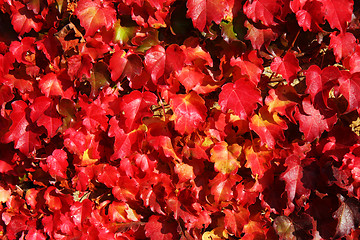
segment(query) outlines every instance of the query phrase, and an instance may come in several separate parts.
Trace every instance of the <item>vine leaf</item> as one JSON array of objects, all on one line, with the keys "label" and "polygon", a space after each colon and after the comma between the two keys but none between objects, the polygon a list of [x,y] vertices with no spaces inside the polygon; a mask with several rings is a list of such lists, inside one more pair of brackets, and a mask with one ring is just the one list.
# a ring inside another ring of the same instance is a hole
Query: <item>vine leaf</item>
[{"label": "vine leaf", "polygon": [[11,105],[13,110],[10,115],[12,123],[8,132],[3,136],[2,140],[4,143],[8,143],[14,141],[16,150],[17,148],[23,153],[27,155],[37,148],[41,146],[41,143],[39,139],[40,134],[38,130],[30,120],[28,115],[29,115],[28,107],[26,103],[21,100],[17,100],[19,101],[14,101]]},{"label": "vine leaf", "polygon": [[341,31],[340,32],[344,33],[347,27],[347,23],[351,21],[351,18],[353,10],[353,6],[354,2],[351,0],[324,0],[323,2],[323,6],[325,14],[325,18],[329,23],[332,28],[336,28]]},{"label": "vine leaf", "polygon": [[77,5],[77,7],[75,11],[75,15],[79,18],[81,25],[85,28],[86,32],[85,37],[94,35],[96,31],[100,30],[104,25],[106,29],[110,29],[114,24],[116,20],[116,12],[111,2],[107,1],[95,0],[90,1],[84,0],[80,0]]},{"label": "vine leaf", "polygon": [[187,0],[187,6],[188,10],[187,13],[187,17],[191,18],[194,26],[196,28],[200,31],[204,31],[206,25],[210,25],[213,20],[217,24],[219,24],[221,20],[227,16],[232,16],[231,9],[232,9],[233,1],[227,0]]},{"label": "vine leaf", "polygon": [[301,70],[299,66],[299,62],[294,53],[290,52],[287,52],[285,56],[283,58],[277,57],[276,56],[270,66],[272,71],[276,72],[277,74],[281,74],[283,78],[287,80],[290,83],[294,82],[293,81],[297,76],[297,72]]},{"label": "vine leaf", "polygon": [[201,123],[205,122],[207,109],[205,105],[205,101],[195,92],[193,91],[189,93],[184,95],[181,94],[175,95],[170,99],[170,104],[175,114],[169,119],[175,121],[175,128],[179,133],[183,134],[187,133],[189,134],[195,131],[199,127]]},{"label": "vine leaf", "polygon": [[330,131],[333,126],[337,120],[336,114],[328,118],[321,114],[319,110],[315,109],[315,107],[310,102],[309,98],[305,98],[302,103],[302,111],[300,112],[299,108],[296,108],[295,117],[299,122],[300,130],[304,135],[304,141],[311,142],[317,138],[319,138],[324,131]]},{"label": "vine leaf", "polygon": [[246,119],[252,115],[254,110],[257,106],[257,103],[261,103],[261,97],[260,92],[253,83],[244,79],[240,79],[233,83],[228,83],[223,86],[221,91],[219,95],[219,104],[223,112],[225,112],[230,109],[242,119]]}]

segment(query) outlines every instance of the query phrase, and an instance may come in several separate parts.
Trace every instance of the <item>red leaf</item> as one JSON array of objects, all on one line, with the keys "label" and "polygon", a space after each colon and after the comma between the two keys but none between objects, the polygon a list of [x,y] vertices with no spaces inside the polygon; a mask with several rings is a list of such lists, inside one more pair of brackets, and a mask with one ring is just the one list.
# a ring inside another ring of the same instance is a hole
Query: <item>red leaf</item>
[{"label": "red leaf", "polygon": [[301,165],[301,159],[296,155],[291,155],[285,159],[285,165],[287,166],[287,170],[283,173],[281,174],[280,179],[286,182],[286,190],[288,198],[290,211],[292,211],[295,205],[291,202],[293,202],[296,196],[299,197],[304,197],[308,198],[309,197],[311,192],[310,189],[308,189],[304,187],[304,183],[301,181],[303,177],[303,169]]},{"label": "red leaf", "polygon": [[75,15],[79,18],[81,25],[85,28],[86,32],[85,37],[88,36],[95,35],[93,34],[104,26],[107,30],[111,28],[114,24],[116,20],[116,12],[113,6],[112,2],[107,1],[95,0],[87,1],[89,0],[81,0],[77,3],[77,7],[75,11]]},{"label": "red leaf", "polygon": [[341,32],[344,33],[347,27],[347,23],[351,21],[351,18],[353,10],[353,1],[351,0],[324,0],[323,2],[323,6],[325,14],[325,18],[333,29],[336,28]]},{"label": "red leaf", "polygon": [[248,18],[252,19],[254,22],[261,21],[262,21],[263,24],[267,26],[276,25],[275,21],[274,20],[275,16],[280,13],[281,7],[281,2],[278,0],[251,0],[253,1],[248,0],[245,4],[243,9]]},{"label": "red leaf", "polygon": [[255,131],[259,135],[261,140],[263,144],[265,143],[268,148],[273,149],[277,141],[284,141],[285,137],[283,131],[287,129],[288,127],[285,121],[279,117],[277,113],[269,113],[267,107],[262,107],[259,112],[259,114],[254,115],[251,119],[251,121],[249,125],[250,129]]},{"label": "red leaf", "polygon": [[119,78],[121,80],[122,78],[127,77],[129,81],[133,81],[134,77],[140,75],[142,71],[143,67],[142,61],[140,57],[136,54],[132,54],[130,50],[127,54],[122,50],[118,50],[111,56],[109,67],[111,71],[111,79],[116,82]]},{"label": "red leaf", "polygon": [[344,197],[339,194],[338,195],[339,199],[341,203],[340,207],[334,212],[333,217],[339,220],[338,221],[336,228],[336,232],[334,238],[341,238],[345,236],[348,236],[355,228],[355,226],[359,224],[360,211],[360,204],[358,200],[354,198],[349,198],[345,200]]},{"label": "red leaf", "polygon": [[144,172],[150,171],[149,172],[153,171],[155,163],[155,161],[150,160],[150,159],[147,155],[143,154],[136,154],[135,157],[135,162],[138,167]]},{"label": "red leaf", "polygon": [[183,95],[179,94],[172,97],[170,101],[170,104],[174,112],[172,119],[175,120],[175,128],[178,132],[182,134],[187,133],[189,134],[193,132],[205,121],[207,109],[205,105],[205,101],[196,93],[192,91],[188,94]]},{"label": "red leaf", "polygon": [[225,112],[230,109],[242,119],[246,119],[252,115],[257,106],[257,103],[261,103],[261,96],[259,91],[254,84],[244,79],[240,79],[233,83],[228,83],[222,86],[222,90],[219,96],[219,104],[223,112]]},{"label": "red leaf", "polygon": [[61,117],[58,113],[56,109],[55,103],[50,99],[44,96],[40,97],[37,97],[32,105],[30,106],[31,112],[30,114],[31,120],[39,126],[44,126],[46,129],[50,138],[54,136],[57,132],[58,128],[63,124]]},{"label": "red leaf", "polygon": [[5,85],[0,85],[0,110],[2,107],[3,103],[6,103],[10,101],[14,98],[14,96],[12,92],[10,87]]},{"label": "red leaf", "polygon": [[257,51],[252,51],[247,55],[247,59],[245,61],[244,57],[238,58],[236,58],[232,57],[230,62],[232,66],[238,66],[241,70],[241,74],[246,75],[247,75],[251,82],[255,85],[259,83],[261,75],[263,71],[263,61],[262,59],[257,57]]},{"label": "red leaf", "polygon": [[231,16],[231,10],[233,6],[233,1],[225,0],[226,1],[216,0],[187,0],[187,7],[188,9],[187,13],[187,17],[191,18],[194,26],[196,28],[200,31],[204,31],[205,25],[210,25],[213,20],[217,24],[219,24],[221,20],[227,16]]},{"label": "red leaf", "polygon": [[261,178],[264,176],[265,172],[271,168],[271,160],[273,159],[273,155],[271,151],[270,151],[264,147],[259,147],[259,141],[254,143],[257,145],[253,146],[251,145],[244,147],[245,156],[246,158],[246,162],[245,167],[251,169],[251,171],[253,175],[259,177],[257,178]]},{"label": "red leaf", "polygon": [[300,98],[297,93],[295,89],[290,85],[281,85],[274,89],[270,89],[269,94],[265,99],[265,103],[268,107],[268,111],[271,113],[278,113],[281,115],[285,116],[291,121],[295,124],[295,118],[294,120],[293,114],[295,110],[295,107],[300,100]]},{"label": "red leaf", "polygon": [[294,53],[290,52],[287,52],[285,56],[283,58],[277,57],[276,56],[271,64],[271,70],[277,73],[277,74],[281,74],[283,78],[287,80],[290,84],[297,76],[297,72],[301,70],[299,66],[299,62]]},{"label": "red leaf", "polygon": [[336,57],[336,61],[338,62],[342,59],[347,57],[352,54],[355,50],[356,44],[356,39],[353,34],[348,32],[344,33],[340,33],[337,36],[335,32],[334,32],[330,34],[330,42],[329,49],[333,49],[334,53]]},{"label": "red leaf", "polygon": [[57,149],[53,151],[52,155],[48,156],[46,160],[47,166],[49,169],[49,171],[50,175],[54,177],[54,178],[58,176],[63,178],[67,178],[66,173],[67,165],[68,167],[67,155],[65,151],[60,149]]},{"label": "red leaf", "polygon": [[120,174],[117,168],[113,166],[106,164],[100,164],[102,165],[97,165],[97,180],[102,183],[104,183],[107,187],[112,188],[115,186],[116,186],[117,182],[120,177]]},{"label": "red leaf", "polygon": [[25,37],[20,41],[22,42],[17,41],[13,41],[10,46],[9,49],[9,50],[13,55],[16,58],[17,62],[27,64],[32,64],[34,59],[29,58],[28,56],[33,54],[34,52],[35,54],[35,46],[34,41],[35,43],[35,38],[31,37]]},{"label": "red leaf", "polygon": [[[321,27],[319,25],[324,23],[324,17],[323,4],[320,2],[316,0],[312,1],[306,1],[305,5],[300,9],[296,10],[295,11],[293,7],[293,10],[296,14],[297,19],[299,26],[301,26],[302,27],[304,31],[311,30],[309,31],[315,32],[322,31]],[[292,4],[295,1],[292,1],[291,4]]]},{"label": "red leaf", "polygon": [[15,62],[15,58],[11,52],[8,52],[4,55],[0,54],[0,79],[2,82],[2,77],[7,74],[8,74],[10,69],[13,69],[13,63]]},{"label": "red leaf", "polygon": [[321,74],[322,72],[320,68],[316,65],[311,65],[305,73],[306,79],[306,83],[307,87],[305,92],[310,95],[312,102],[314,102],[315,97],[323,88],[323,84]]},{"label": "red leaf", "polygon": [[187,92],[191,91],[189,90],[194,90],[196,87],[201,85],[205,76],[205,74],[203,73],[197,68],[190,66],[185,66],[177,77],[178,81],[184,86]]},{"label": "red leaf", "polygon": [[304,133],[304,141],[311,142],[317,138],[319,138],[324,131],[330,131],[333,126],[337,120],[336,114],[329,118],[326,118],[321,114],[319,110],[315,109],[308,98],[305,98],[302,103],[302,107],[304,114],[300,112],[298,108],[296,110],[295,117],[299,122],[301,132]]},{"label": "red leaf", "polygon": [[349,112],[360,108],[360,97],[358,93],[359,93],[360,89],[360,73],[356,73],[352,74],[349,73],[344,71],[343,73],[342,71],[342,76],[338,79],[340,84],[340,88],[339,90],[340,92],[345,98],[348,102],[347,112]]},{"label": "red leaf", "polygon": [[87,100],[84,96],[85,99],[80,98],[79,105],[85,113],[83,115],[83,124],[87,129],[88,131],[93,132],[91,133],[96,132],[99,128],[103,130],[105,132],[108,126],[108,117],[106,116],[106,112],[102,107],[97,104],[93,102],[89,104],[88,105]]},{"label": "red leaf", "polygon": [[15,143],[15,148],[20,150],[23,153],[27,155],[41,145],[39,138],[40,134],[36,132],[36,129],[30,121],[29,123],[28,113],[29,113],[27,104],[23,101],[19,100],[12,103],[13,110],[10,115],[11,121],[12,119],[12,124],[8,132],[3,136],[2,141],[8,143],[14,141]]},{"label": "red leaf", "polygon": [[84,75],[88,78],[90,78],[90,71],[93,67],[91,57],[87,54],[83,55],[74,55],[67,59],[67,72],[71,79],[73,80],[77,78],[81,79]]},{"label": "red leaf", "polygon": [[224,224],[225,222],[225,227],[229,232],[233,234],[240,239],[243,228],[243,226],[247,224],[249,220],[250,215],[249,210],[245,209],[246,208],[239,207],[236,211],[234,210],[225,209],[223,212],[225,213]]},{"label": "red leaf", "polygon": [[182,70],[186,57],[186,56],[182,48],[175,44],[171,44],[173,45],[168,46],[166,50],[166,65],[165,69],[167,74],[170,74],[172,72],[179,72]]},{"label": "red leaf", "polygon": [[353,54],[347,59],[344,62],[345,67],[350,70],[350,73],[360,72],[360,45],[357,45]]},{"label": "red leaf", "polygon": [[158,45],[156,45],[147,51],[145,57],[145,64],[147,71],[151,74],[151,78],[154,83],[156,83],[159,78],[164,74],[166,61],[166,55],[165,50],[162,46]]},{"label": "red leaf", "polygon": [[70,82],[70,79],[67,79],[67,75],[64,74],[58,75],[54,73],[48,73],[40,79],[39,86],[41,90],[41,91],[46,97],[55,96],[59,96],[71,99],[74,93],[73,87],[72,86],[72,82]]},{"label": "red leaf", "polygon": [[215,202],[217,203],[225,201],[230,201],[234,196],[234,192],[232,188],[236,185],[237,182],[241,181],[242,178],[239,175],[235,174],[226,174],[218,173],[215,177],[215,178],[209,181],[209,187],[211,187],[211,193],[214,197]]},{"label": "red leaf", "polygon": [[236,144],[235,146],[235,144],[228,148],[228,144],[226,142],[222,141],[223,142],[219,142],[214,145],[210,152],[211,154],[211,159],[210,157],[211,162],[214,162],[214,166],[215,170],[224,174],[229,174],[235,171],[235,173],[240,165],[238,158],[241,152],[241,147]]},{"label": "red leaf", "polygon": [[176,239],[179,237],[177,231],[177,225],[179,225],[175,222],[170,221],[164,217],[155,215],[154,215],[149,218],[149,220],[145,226],[145,230],[146,236],[152,240],[171,240]]},{"label": "red leaf", "polygon": [[39,32],[41,29],[43,24],[41,15],[35,15],[33,11],[27,9],[25,5],[18,1],[15,1],[13,4],[11,9],[12,13],[12,17],[11,22],[13,26],[15,31],[19,33],[19,35],[22,35],[29,32],[33,29],[35,32]]},{"label": "red leaf", "polygon": [[45,38],[41,40],[36,43],[38,50],[42,51],[45,55],[47,59],[51,62],[53,62],[56,57],[63,52],[62,51],[62,47],[60,41],[53,35],[58,31],[53,28],[51,28],[48,33],[48,35],[44,37]]},{"label": "red leaf", "polygon": [[26,240],[46,240],[46,238],[43,233],[39,230],[37,230],[33,228],[27,233],[26,238]]},{"label": "red leaf", "polygon": [[135,130],[131,132],[127,133],[119,126],[119,121],[115,118],[117,117],[114,117],[109,120],[110,128],[108,134],[109,137],[115,137],[114,152],[110,159],[113,160],[120,159],[130,155],[130,154],[134,152],[134,149],[136,149],[136,142],[140,141],[141,137],[140,137],[142,133],[141,132],[140,130]]},{"label": "red leaf", "polygon": [[84,224],[85,225],[90,217],[93,207],[93,201],[92,203],[89,199],[85,199],[81,202],[74,202],[74,203],[70,208],[71,215],[74,223],[80,230]]},{"label": "red leaf", "polygon": [[269,28],[265,29],[259,29],[254,26],[247,21],[246,21],[244,25],[248,30],[246,35],[244,38],[251,41],[252,47],[255,49],[260,50],[263,45],[266,49],[269,46],[270,42],[271,42],[277,39],[277,35],[273,30]]},{"label": "red leaf", "polygon": [[143,92],[136,91],[132,91],[130,94],[123,96],[120,106],[121,109],[124,113],[126,129],[129,131],[131,131],[137,128],[142,124],[142,119],[145,117],[149,117],[153,115],[149,108],[153,105],[157,105],[157,96],[151,92],[147,91]]}]

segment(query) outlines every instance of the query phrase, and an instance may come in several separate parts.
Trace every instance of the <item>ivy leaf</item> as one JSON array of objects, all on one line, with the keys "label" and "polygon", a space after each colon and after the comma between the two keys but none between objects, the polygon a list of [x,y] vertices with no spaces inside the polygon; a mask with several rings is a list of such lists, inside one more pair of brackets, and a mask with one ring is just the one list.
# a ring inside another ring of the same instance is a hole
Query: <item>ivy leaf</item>
[{"label": "ivy leaf", "polygon": [[288,127],[285,121],[279,117],[276,112],[272,113],[268,111],[267,107],[262,107],[259,112],[259,114],[254,115],[251,119],[249,126],[251,130],[253,130],[259,135],[262,142],[266,144],[268,148],[272,149],[275,147],[276,141],[284,141],[285,137],[283,131],[287,129]]},{"label": "ivy leaf", "polygon": [[111,28],[114,24],[116,20],[116,12],[113,6],[112,2],[107,1],[95,0],[88,1],[86,0],[81,0],[77,3],[77,7],[75,11],[75,15],[79,18],[81,25],[85,28],[86,32],[85,37],[94,35],[97,30],[101,29],[104,25],[107,30]]},{"label": "ivy leaf", "polygon": [[251,171],[253,175],[259,177],[257,178],[261,178],[264,176],[265,172],[271,168],[271,161],[273,157],[272,152],[267,149],[267,148],[263,147],[259,147],[259,142],[255,142],[254,146],[248,144],[244,147],[244,151],[246,159],[246,162],[245,167],[251,169]]},{"label": "ivy leaf", "polygon": [[59,96],[71,99],[74,94],[74,89],[73,91],[72,83],[65,72],[63,72],[58,75],[54,73],[49,73],[41,77],[39,84],[41,91],[46,97],[55,96]]},{"label": "ivy leaf", "polygon": [[226,142],[222,141],[215,144],[210,153],[211,153],[211,159],[210,157],[211,162],[214,162],[214,166],[215,170],[224,174],[228,174],[235,171],[240,167],[240,163],[237,160],[239,156],[241,151],[241,147],[239,145],[239,150],[234,149],[234,153],[228,150],[228,145]]},{"label": "ivy leaf", "polygon": [[237,66],[241,69],[241,74],[246,75],[247,75],[251,82],[255,85],[259,84],[261,73],[262,75],[263,69],[263,61],[262,59],[257,57],[257,51],[251,51],[247,56],[245,60],[243,56],[240,58],[236,58],[232,57],[230,62],[232,66]]},{"label": "ivy leaf", "polygon": [[[360,45],[357,45],[353,54],[345,61],[344,62],[344,66],[345,64],[346,68],[350,70],[350,73],[360,72]],[[0,71],[1,73],[1,69]]]},{"label": "ivy leaf", "polygon": [[11,10],[12,12],[11,17],[11,22],[13,26],[15,31],[19,33],[19,35],[22,35],[29,32],[33,29],[35,32],[39,32],[41,29],[43,24],[41,15],[35,15],[33,11],[27,9],[25,5],[19,1],[15,1],[12,5]]},{"label": "ivy leaf", "polygon": [[99,128],[103,130],[105,132],[108,126],[108,119],[106,115],[106,111],[103,109],[98,105],[93,102],[89,104],[88,104],[86,100],[85,101],[80,98],[79,105],[82,109],[83,113],[83,124],[87,129],[88,131],[92,132],[96,132]]},{"label": "ivy leaf", "polygon": [[295,89],[290,85],[281,85],[274,89],[270,89],[269,94],[265,99],[265,103],[268,107],[268,112],[273,113],[277,113],[281,115],[285,116],[291,121],[295,124],[295,118],[294,120],[293,114],[295,110],[295,106],[300,102],[300,98],[297,93]]},{"label": "ivy leaf", "polygon": [[74,55],[67,59],[67,72],[71,79],[72,80],[79,78],[81,79],[84,75],[88,78],[90,78],[90,72],[92,68],[93,67],[91,57],[87,54],[83,54],[85,55]]},{"label": "ivy leaf", "polygon": [[96,171],[97,179],[99,182],[104,183],[107,187],[112,188],[115,186],[116,186],[117,182],[120,177],[120,174],[117,168],[113,166],[106,164],[98,164],[97,167]]},{"label": "ivy leaf", "polygon": [[189,92],[192,90],[196,90],[196,87],[201,85],[205,76],[205,74],[200,71],[201,70],[197,68],[192,66],[185,66],[177,77],[178,81],[184,86],[187,92]]},{"label": "ivy leaf", "polygon": [[33,228],[29,230],[26,236],[26,240],[46,240],[46,238],[43,233],[39,230]]},{"label": "ivy leaf", "polygon": [[339,194],[338,193],[338,197],[341,202],[341,204],[339,208],[334,212],[333,217],[339,220],[338,221],[336,228],[335,238],[341,238],[345,236],[348,236],[355,227],[359,224],[360,212],[360,205],[358,200],[354,198],[349,198],[345,200],[345,198]]},{"label": "ivy leaf", "polygon": [[233,198],[234,194],[234,192],[232,188],[236,185],[237,182],[241,181],[242,178],[239,175],[235,174],[224,174],[220,172],[215,177],[215,178],[209,181],[209,187],[211,187],[211,193],[214,197],[215,202],[217,203],[229,201]]},{"label": "ivy leaf", "polygon": [[228,83],[222,86],[222,90],[219,95],[219,104],[223,112],[225,112],[230,109],[242,119],[246,119],[252,115],[254,110],[257,106],[257,103],[261,103],[261,97],[260,92],[253,83],[244,79],[240,79],[233,83]]},{"label": "ivy leaf", "polygon": [[242,207],[238,207],[238,209],[234,210],[224,209],[225,217],[224,219],[225,227],[229,232],[233,234],[240,239],[243,228],[243,226],[247,224],[249,220],[250,214],[248,209]]},{"label": "ivy leaf", "polygon": [[51,62],[53,62],[55,58],[61,54],[62,52],[62,47],[60,42],[54,35],[57,31],[53,28],[52,27],[49,31],[47,36],[45,36],[45,38],[41,40],[36,43],[37,47],[40,51],[43,51],[47,59]]},{"label": "ivy leaf", "polygon": [[142,123],[142,118],[152,116],[152,113],[149,108],[153,105],[157,105],[157,96],[151,92],[147,91],[142,93],[138,91],[132,91],[130,94],[123,96],[120,106],[121,109],[124,113],[126,129],[130,131],[139,127]]},{"label": "ivy leaf", "polygon": [[336,114],[329,118],[325,118],[320,112],[319,110],[315,109],[313,105],[310,102],[309,98],[305,98],[302,103],[303,113],[297,108],[295,113],[295,117],[299,122],[301,132],[304,133],[304,141],[311,142],[317,138],[319,138],[324,131],[330,131],[337,119]]},{"label": "ivy leaf", "polygon": [[145,57],[145,66],[147,70],[151,75],[151,78],[154,83],[157,83],[157,80],[165,73],[167,77],[170,73],[174,72],[179,73],[182,68],[186,58],[184,51],[177,45],[174,44],[169,46],[166,50],[160,45],[156,45],[147,51]]},{"label": "ivy leaf", "polygon": [[54,178],[58,176],[63,178],[67,178],[66,175],[66,170],[68,166],[67,155],[65,151],[60,149],[55,149],[52,154],[53,155],[48,156],[46,160],[47,166],[49,168],[49,172],[51,176],[55,177]]},{"label": "ivy leaf", "polygon": [[136,148],[136,142],[137,142],[141,139],[141,135],[142,135],[140,130],[134,130],[128,133],[124,133],[126,132],[119,126],[120,122],[115,118],[117,117],[112,117],[109,122],[110,126],[108,134],[109,137],[115,137],[114,152],[110,159],[113,160],[120,159],[125,157],[131,154]]},{"label": "ivy leaf", "polygon": [[309,69],[305,72],[307,87],[305,92],[310,95],[311,100],[313,103],[316,96],[323,88],[323,84],[321,74],[322,72],[320,68],[316,65],[313,65],[308,68]]},{"label": "ivy leaf", "polygon": [[319,25],[324,23],[324,17],[323,4],[319,1],[315,0],[317,1],[306,1],[304,6],[300,7],[294,7],[294,1],[292,1],[290,6],[291,6],[293,10],[296,14],[296,16],[299,26],[303,28],[304,32],[308,30],[314,32],[322,31],[321,27]]},{"label": "ivy leaf", "polygon": [[145,232],[146,236],[152,240],[171,240],[176,239],[178,238],[177,227],[177,223],[175,222],[170,221],[164,217],[156,215],[152,215],[149,219],[145,226]]},{"label": "ivy leaf", "polygon": [[247,29],[247,33],[244,38],[251,41],[252,47],[255,49],[260,50],[263,45],[266,49],[272,41],[276,40],[277,36],[277,34],[271,29],[270,28],[262,29],[257,28],[251,24],[247,21],[246,21],[244,25]]},{"label": "ivy leaf", "polygon": [[334,32],[330,34],[330,42],[329,49],[333,49],[334,53],[336,57],[336,61],[339,62],[340,60],[349,56],[355,51],[356,44],[356,40],[355,36],[351,33],[349,32],[337,34]]},{"label": "ivy leaf", "polygon": [[161,46],[160,45],[156,45],[147,51],[145,57],[144,63],[147,70],[150,74],[153,82],[156,83],[159,78],[163,75],[165,71],[166,57],[165,49]]},{"label": "ivy leaf", "polygon": [[86,221],[90,218],[92,210],[93,210],[93,201],[92,203],[89,199],[85,199],[81,202],[74,202],[70,209],[71,216],[73,216],[73,220],[75,225],[80,228],[84,224],[86,224]]},{"label": "ivy leaf", "polygon": [[290,52],[287,52],[285,56],[283,58],[277,57],[276,56],[270,66],[272,71],[276,72],[277,74],[281,74],[283,78],[287,80],[290,84],[297,76],[297,72],[301,70],[299,66],[299,62],[294,53]]},{"label": "ivy leaf", "polygon": [[228,0],[187,0],[187,6],[188,10],[186,16],[192,19],[193,24],[195,28],[202,32],[205,28],[205,26],[210,25],[213,20],[218,25],[224,17],[228,16],[232,16],[231,13],[233,2]]},{"label": "ivy leaf", "polygon": [[183,94],[174,95],[170,100],[170,104],[175,114],[170,119],[175,121],[175,128],[179,133],[183,134],[187,133],[189,134],[193,132],[205,121],[207,109],[205,105],[205,100],[196,93],[192,91],[190,93],[182,95]]},{"label": "ivy leaf", "polygon": [[340,88],[339,90],[340,92],[345,98],[348,102],[347,112],[353,111],[354,110],[359,109],[360,105],[360,99],[358,95],[358,94],[360,90],[360,73],[356,73],[352,74],[349,73],[344,71],[343,73],[342,71],[342,76],[338,79],[340,84]]},{"label": "ivy leaf", "polygon": [[304,187],[304,183],[302,182],[303,174],[303,168],[301,165],[301,159],[296,155],[291,155],[285,159],[285,165],[287,166],[287,170],[283,173],[281,174],[280,179],[286,182],[286,190],[288,198],[289,206],[291,212],[294,207],[294,204],[292,203],[296,196],[300,197],[304,197],[308,198],[311,192],[310,189],[308,189]]},{"label": "ivy leaf", "polygon": [[264,25],[269,26],[276,25],[276,23],[274,20],[275,16],[280,13],[281,7],[281,2],[278,0],[272,1],[274,0],[247,0],[243,8],[245,13],[247,17],[251,19],[255,22],[261,21]]},{"label": "ivy leaf", "polygon": [[273,223],[273,226],[278,235],[283,239],[296,240],[296,236],[294,235],[295,231],[295,228],[293,223],[290,218],[289,218],[285,216],[279,216],[277,217],[276,217]]},{"label": "ivy leaf", "polygon": [[120,80],[124,77],[127,77],[129,81],[133,81],[134,77],[140,75],[143,68],[142,59],[136,54],[130,52],[126,53],[122,50],[118,49],[117,50],[111,57],[109,66],[111,73],[111,79],[116,82],[119,78]]},{"label": "ivy leaf", "polygon": [[352,0],[324,0],[323,3],[323,7],[325,14],[325,18],[333,29],[336,28],[342,33],[344,33],[347,27],[347,23],[351,21],[351,18],[353,10],[353,4],[354,4]]},{"label": "ivy leaf", "polygon": [[61,117],[57,112],[55,103],[49,98],[45,96],[40,96],[42,97],[37,97],[34,102],[30,107],[31,111],[30,116],[31,120],[39,126],[43,126],[45,127],[50,138],[52,138],[56,134],[58,129],[62,124],[63,123]]},{"label": "ivy leaf", "polygon": [[38,131],[30,121],[29,117],[29,113],[27,104],[23,100],[19,100],[11,103],[13,110],[10,115],[11,121],[12,119],[12,124],[8,132],[3,136],[2,140],[4,143],[8,143],[14,141],[15,145],[15,148],[19,150],[26,155],[28,154],[37,148],[41,146],[41,143],[39,139],[39,135]]}]

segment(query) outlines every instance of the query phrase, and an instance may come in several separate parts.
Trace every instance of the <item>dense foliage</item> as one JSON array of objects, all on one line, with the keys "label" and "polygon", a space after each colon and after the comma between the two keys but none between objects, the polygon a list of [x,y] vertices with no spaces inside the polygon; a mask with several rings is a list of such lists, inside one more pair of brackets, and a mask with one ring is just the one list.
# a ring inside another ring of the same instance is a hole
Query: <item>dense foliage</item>
[{"label": "dense foliage", "polygon": [[79,0],[0,0],[0,238],[33,240],[54,239],[285,239],[358,239],[360,234],[360,140],[358,136],[360,121],[360,2],[350,0]]}]

